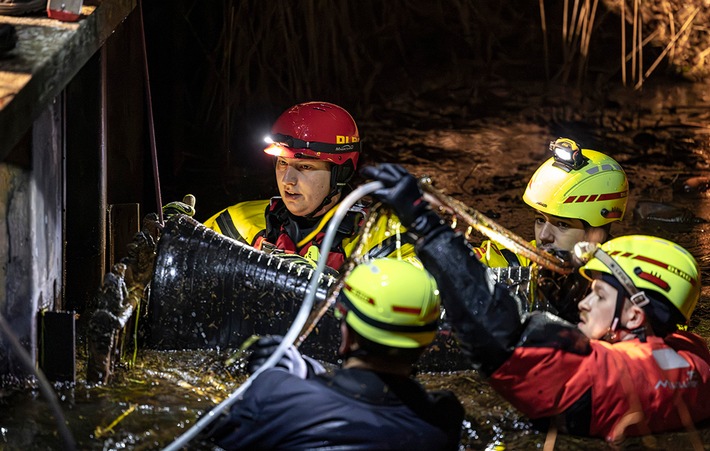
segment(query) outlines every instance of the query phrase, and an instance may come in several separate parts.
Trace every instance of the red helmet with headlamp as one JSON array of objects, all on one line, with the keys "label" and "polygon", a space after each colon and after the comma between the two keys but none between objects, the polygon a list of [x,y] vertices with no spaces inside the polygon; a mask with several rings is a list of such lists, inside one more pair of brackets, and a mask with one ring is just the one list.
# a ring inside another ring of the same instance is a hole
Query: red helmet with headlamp
[{"label": "red helmet with headlamp", "polygon": [[360,152],[360,138],[357,126],[351,115],[340,106],[325,102],[309,102],[296,105],[285,111],[275,122],[267,139],[269,146],[263,151],[270,155],[291,158],[318,159],[333,163],[331,183],[334,188],[344,186],[355,173]]}]

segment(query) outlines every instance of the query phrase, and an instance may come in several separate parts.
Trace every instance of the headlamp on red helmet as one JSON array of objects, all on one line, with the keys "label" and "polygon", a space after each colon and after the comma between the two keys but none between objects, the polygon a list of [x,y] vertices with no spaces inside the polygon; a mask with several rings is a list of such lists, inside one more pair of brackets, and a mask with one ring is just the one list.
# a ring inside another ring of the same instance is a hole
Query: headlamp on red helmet
[{"label": "headlamp on red helmet", "polygon": [[341,107],[327,102],[307,102],[292,107],[282,114],[273,125],[270,136],[264,139],[270,145],[263,151],[270,155],[287,158],[314,158],[332,163],[337,166],[333,168],[333,186],[344,186],[355,173],[360,151],[360,139],[357,126],[351,115]]},{"label": "headlamp on red helmet", "polygon": [[360,151],[360,146],[359,137],[355,136],[341,136],[342,144],[334,144],[319,142],[313,142],[305,141],[287,135],[275,134],[264,138],[265,143],[270,144],[264,151],[265,153],[276,156],[282,156],[292,158],[315,158],[331,162],[340,165],[349,159],[356,161]]}]

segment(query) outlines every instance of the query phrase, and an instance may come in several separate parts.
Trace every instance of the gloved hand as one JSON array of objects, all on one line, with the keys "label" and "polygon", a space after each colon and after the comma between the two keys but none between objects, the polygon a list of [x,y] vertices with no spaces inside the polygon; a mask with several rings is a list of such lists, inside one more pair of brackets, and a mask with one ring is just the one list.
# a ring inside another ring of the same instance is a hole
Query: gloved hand
[{"label": "gloved hand", "polygon": [[579,273],[577,269],[584,264],[572,252],[549,249],[544,244],[538,247],[559,258],[563,263],[570,264],[576,268],[571,274],[561,275],[543,267],[539,267],[537,284],[538,298],[543,305],[546,303],[553,308],[549,310],[562,318],[574,324],[579,323],[579,315],[578,304],[588,293],[591,282]]},{"label": "gloved hand", "polygon": [[[325,372],[325,368],[317,361],[309,357],[301,355],[296,348],[292,345],[286,351],[279,361],[274,366],[282,368],[302,379]],[[250,375],[257,371],[270,357],[276,350],[278,346],[283,340],[282,336],[275,335],[262,337],[250,347],[253,350],[247,361],[247,369]]]},{"label": "gloved hand", "polygon": [[401,223],[411,232],[419,236],[423,236],[434,228],[442,224],[441,218],[429,208],[428,202],[423,199],[423,195],[416,178],[400,165],[389,163],[384,163],[376,167],[366,166],[360,171],[364,177],[382,182],[385,187],[374,192],[373,195],[393,208]]},{"label": "gloved hand", "polygon": [[196,200],[195,196],[191,194],[186,194],[183,199],[182,202],[178,201],[174,201],[167,204],[163,206],[163,215],[166,220],[173,216],[179,213],[192,217],[196,212],[195,208]]}]

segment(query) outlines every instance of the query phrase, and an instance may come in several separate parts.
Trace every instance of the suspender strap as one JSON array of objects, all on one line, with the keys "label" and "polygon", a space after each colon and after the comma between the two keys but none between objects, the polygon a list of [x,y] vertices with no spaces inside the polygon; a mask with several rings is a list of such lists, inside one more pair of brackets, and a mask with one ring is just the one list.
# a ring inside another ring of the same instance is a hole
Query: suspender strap
[{"label": "suspender strap", "polygon": [[225,211],[216,218],[216,222],[219,227],[222,234],[238,240],[243,240],[243,239],[237,230],[229,213],[226,209]]}]

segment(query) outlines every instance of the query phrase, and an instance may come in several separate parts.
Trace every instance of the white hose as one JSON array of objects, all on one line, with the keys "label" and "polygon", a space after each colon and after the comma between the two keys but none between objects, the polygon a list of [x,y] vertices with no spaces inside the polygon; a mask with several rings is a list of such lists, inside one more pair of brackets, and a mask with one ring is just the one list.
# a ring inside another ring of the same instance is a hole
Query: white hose
[{"label": "white hose", "polygon": [[260,374],[275,365],[298,337],[309,316],[312,309],[320,278],[325,268],[328,255],[332,246],[338,227],[352,206],[362,197],[384,187],[380,181],[374,181],[360,186],[350,193],[339,205],[333,217],[329,222],[321,248],[317,266],[308,286],[304,300],[292,324],[275,351],[264,364],[260,367],[234,392],[204,416],[193,426],[172,443],[163,449],[166,451],[176,451],[187,445],[187,443],[211,423],[215,418],[232,405]]}]

